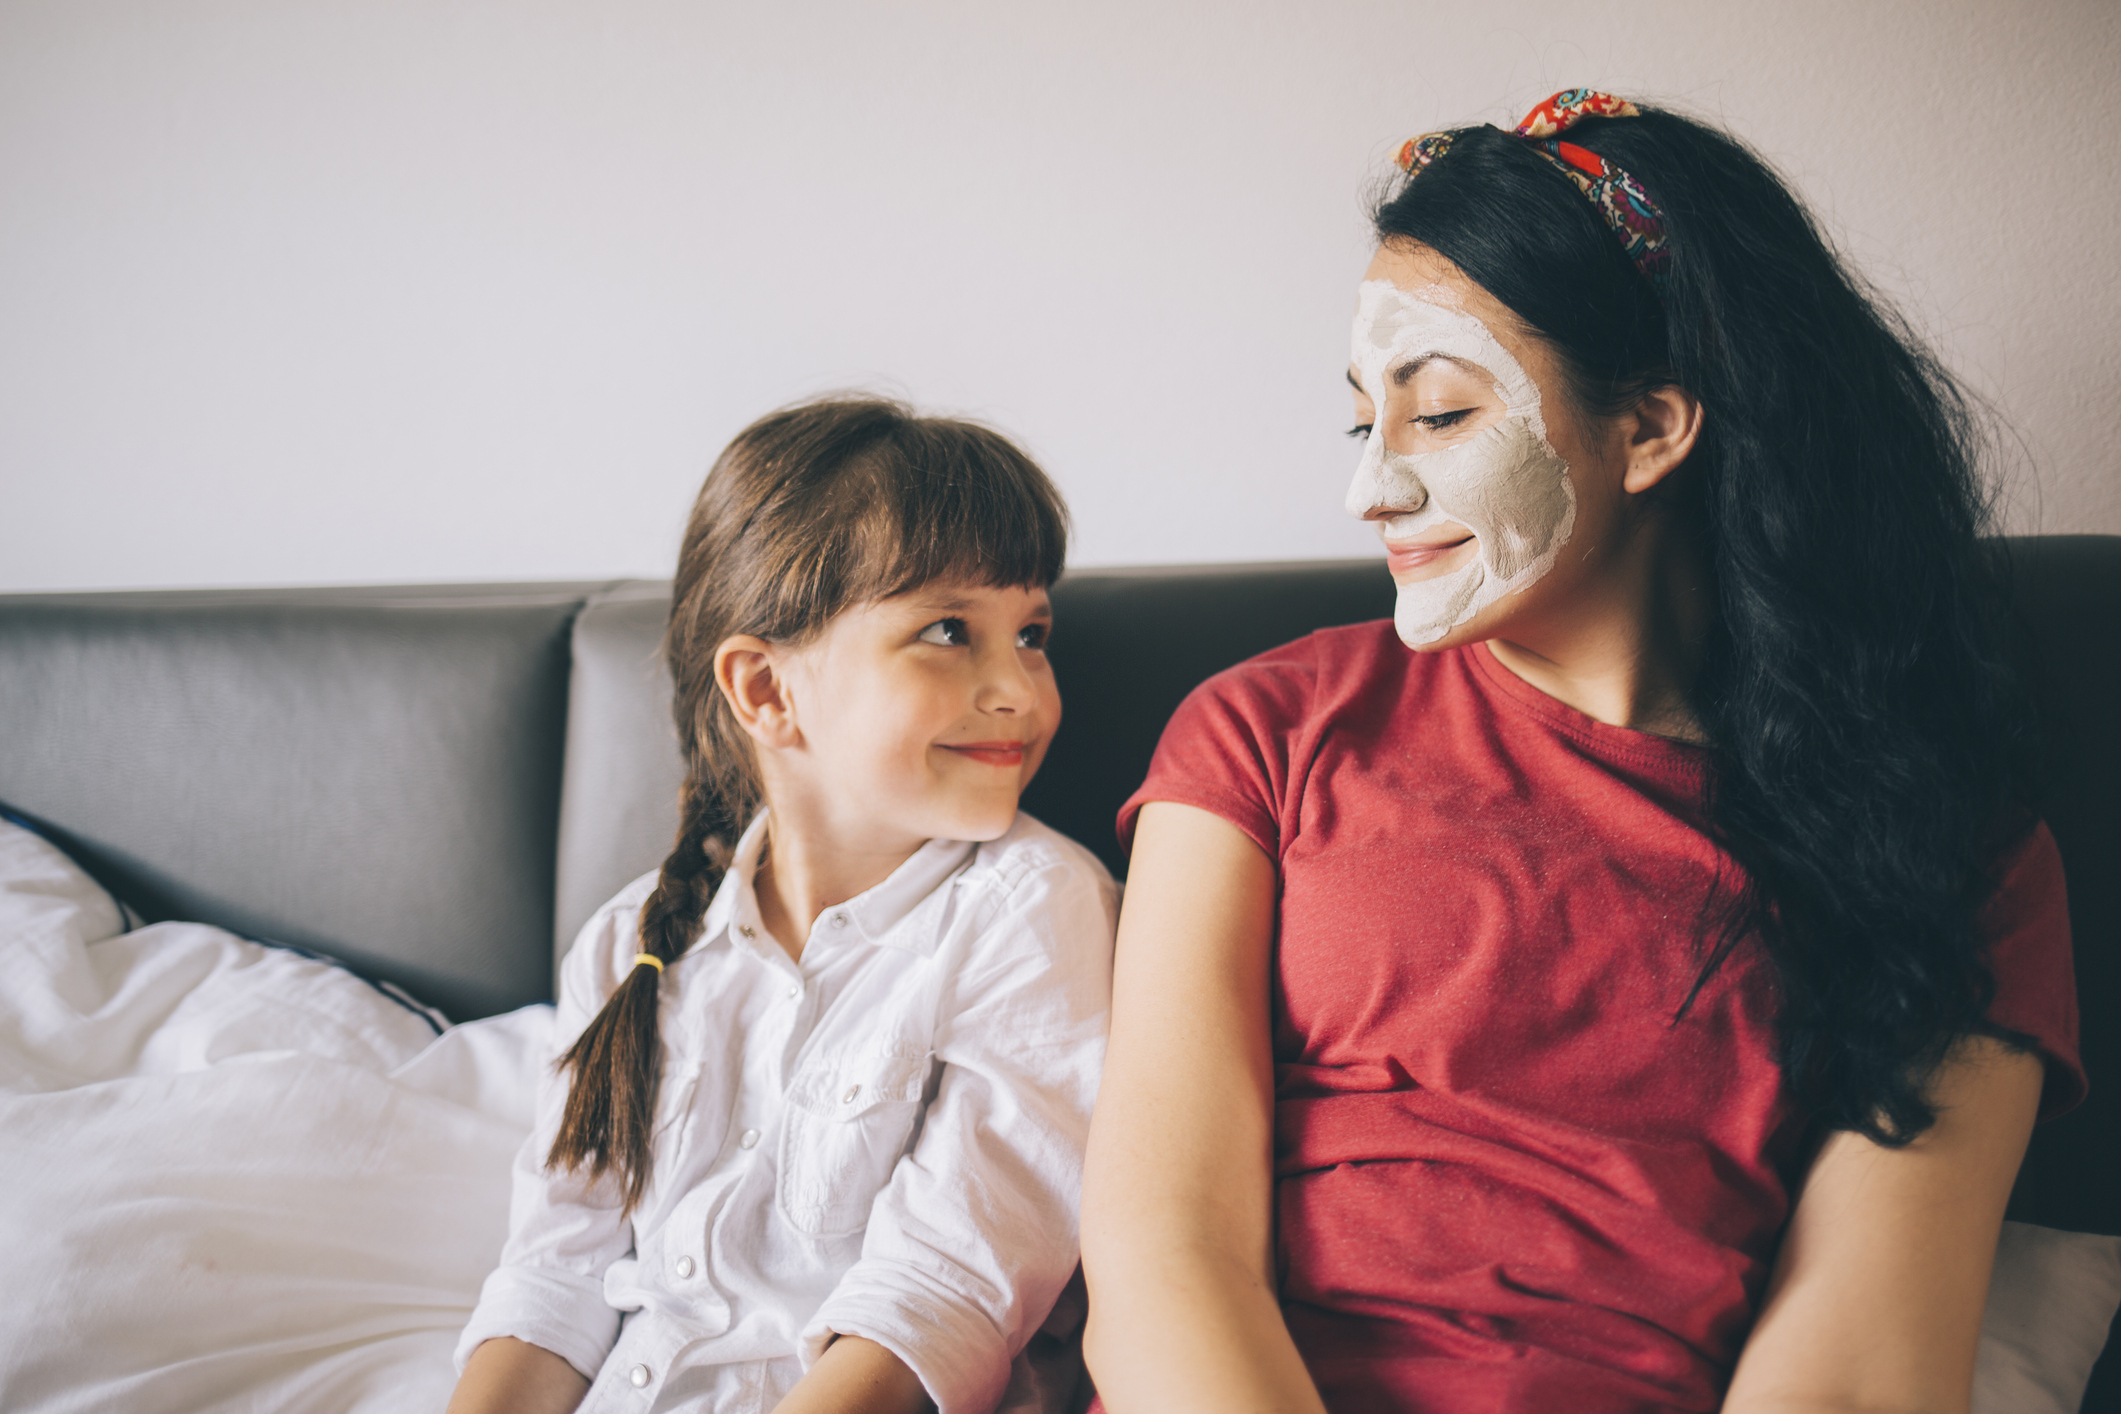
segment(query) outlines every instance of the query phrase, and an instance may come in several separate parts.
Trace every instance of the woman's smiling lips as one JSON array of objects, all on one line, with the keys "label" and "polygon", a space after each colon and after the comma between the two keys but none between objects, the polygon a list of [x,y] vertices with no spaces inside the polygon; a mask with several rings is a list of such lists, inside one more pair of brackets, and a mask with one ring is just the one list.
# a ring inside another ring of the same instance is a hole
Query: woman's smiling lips
[{"label": "woman's smiling lips", "polygon": [[1421,541],[1395,542],[1388,539],[1384,541],[1390,573],[1396,576],[1425,567],[1475,539],[1472,532],[1461,527],[1449,527],[1440,534]]},{"label": "woman's smiling lips", "polygon": [[944,744],[942,748],[986,765],[1013,768],[1022,766],[1027,743],[1020,741],[991,741],[956,744]]}]

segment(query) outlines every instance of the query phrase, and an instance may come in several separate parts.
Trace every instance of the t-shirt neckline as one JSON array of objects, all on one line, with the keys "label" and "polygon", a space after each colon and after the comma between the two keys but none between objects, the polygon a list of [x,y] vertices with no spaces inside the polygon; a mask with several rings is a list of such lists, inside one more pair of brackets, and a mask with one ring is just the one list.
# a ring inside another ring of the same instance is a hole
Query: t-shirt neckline
[{"label": "t-shirt neckline", "polygon": [[1624,760],[1685,785],[1698,786],[1706,780],[1709,751],[1705,746],[1603,722],[1553,697],[1518,675],[1494,656],[1486,639],[1469,646],[1468,655],[1482,679],[1513,706],[1573,739],[1603,758]]}]

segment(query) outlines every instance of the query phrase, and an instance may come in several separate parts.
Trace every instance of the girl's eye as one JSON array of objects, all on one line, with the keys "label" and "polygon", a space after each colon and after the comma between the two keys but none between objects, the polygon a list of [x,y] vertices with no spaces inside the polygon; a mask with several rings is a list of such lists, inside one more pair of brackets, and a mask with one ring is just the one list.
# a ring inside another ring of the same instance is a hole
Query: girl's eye
[{"label": "girl's eye", "polygon": [[1370,436],[1373,429],[1373,423],[1363,423],[1348,429],[1345,435],[1353,439],[1364,440]]},{"label": "girl's eye", "polygon": [[1434,430],[1443,430],[1461,422],[1473,412],[1473,408],[1465,408],[1442,413],[1418,416],[1411,419],[1415,424]]},{"label": "girl's eye", "polygon": [[1020,630],[1017,639],[1018,646],[1024,649],[1042,651],[1046,648],[1050,635],[1050,626],[1043,624],[1030,624]]},{"label": "girl's eye", "polygon": [[923,628],[917,636],[919,641],[939,646],[953,647],[969,645],[969,636],[965,621],[959,618],[945,618]]}]

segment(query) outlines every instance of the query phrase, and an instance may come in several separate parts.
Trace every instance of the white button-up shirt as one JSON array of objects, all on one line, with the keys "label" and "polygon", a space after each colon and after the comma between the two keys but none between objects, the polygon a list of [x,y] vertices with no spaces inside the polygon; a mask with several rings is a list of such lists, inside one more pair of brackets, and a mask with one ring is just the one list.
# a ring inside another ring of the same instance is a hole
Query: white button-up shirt
[{"label": "white button-up shirt", "polygon": [[[1106,1036],[1116,889],[1103,867],[1082,847],[1024,815],[992,843],[929,841],[881,884],[818,918],[796,963],[764,928],[751,882],[764,843],[763,816],[744,833],[694,946],[666,967],[657,990],[662,1061],[648,1187],[630,1221],[620,1218],[618,1182],[544,1167],[566,1098],[566,1074],[543,1084],[536,1128],[516,1159],[509,1240],[457,1348],[459,1368],[481,1340],[510,1335],[557,1353],[594,1381],[580,1410],[769,1410],[838,1333],[870,1338],[905,1360],[945,1414],[984,1414],[1003,1393],[1014,1357],[1045,1318],[1077,1262],[1080,1167]],[[626,888],[589,921],[563,964],[555,1036],[569,1046],[631,967],[652,873]]]}]

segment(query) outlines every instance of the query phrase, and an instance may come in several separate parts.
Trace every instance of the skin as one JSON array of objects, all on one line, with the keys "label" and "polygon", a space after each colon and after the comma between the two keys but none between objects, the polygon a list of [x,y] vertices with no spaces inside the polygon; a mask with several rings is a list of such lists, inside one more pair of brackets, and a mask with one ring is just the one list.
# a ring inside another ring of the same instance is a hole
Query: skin
[{"label": "skin", "polygon": [[[1277,880],[1275,862],[1226,820],[1190,806],[1154,801],[1140,813],[1117,943],[1111,1040],[1086,1163],[1082,1254],[1091,1298],[1084,1354],[1112,1414],[1318,1414],[1324,1407],[1281,1318],[1273,1274],[1271,973]],[[2000,1220],[2036,1111],[2043,1070],[2036,1060],[1979,1038],[1959,1046],[1934,1077],[1938,1124],[1898,1151],[1843,1132],[1825,1144],[1803,1181],[1769,1287],[1724,1406],[1726,1414],[1961,1414],[1968,1408],[1974,1351]],[[1538,383],[1550,442],[1569,465],[1578,523],[1547,575],[1490,605],[1424,652],[1486,640],[1498,660],[1539,689],[1605,723],[1687,739],[1701,736],[1685,699],[1712,611],[1699,548],[1656,491],[1691,452],[1702,426],[1700,404],[1678,387],[1651,391],[1638,407],[1608,420],[1575,414],[1556,358],[1503,307],[1430,250],[1395,244],[1380,251],[1365,278],[1390,280],[1415,297],[1461,301]],[[1478,369],[1432,361],[1383,390],[1384,407],[1357,390],[1357,433],[1382,416],[1391,450],[1414,454],[1453,444],[1501,415],[1492,383]],[[1394,543],[1389,524],[1408,507],[1375,506],[1365,516],[1383,526],[1394,578],[1447,573],[1478,551],[1464,526],[1436,527],[1418,543]]]},{"label": "skin", "polygon": [[1060,721],[1060,698],[1043,646],[1052,618],[1044,589],[939,584],[842,612],[815,638],[795,648],[748,636],[733,636],[716,650],[716,679],[754,745],[771,817],[767,860],[757,886],[762,920],[795,959],[819,914],[881,882],[929,839],[992,840],[1006,831]]},{"label": "skin", "polygon": [[[1664,499],[1649,494],[1682,465],[1701,434],[1700,403],[1678,386],[1653,389],[1629,415],[1600,421],[1575,412],[1558,358],[1508,308],[1433,251],[1396,242],[1380,249],[1364,278],[1390,281],[1417,298],[1459,309],[1479,319],[1539,388],[1549,442],[1567,464],[1576,499],[1576,526],[1549,572],[1421,649],[1434,652],[1487,639],[1497,658],[1536,687],[1599,720],[1669,736],[1699,737],[1684,695],[1713,612],[1704,559],[1684,520],[1666,513]],[[1389,450],[1415,456],[1460,445],[1504,418],[1506,409],[1487,373],[1470,365],[1434,358],[1388,380],[1380,410],[1371,391],[1355,386],[1356,432],[1365,435],[1381,415]],[[1394,539],[1392,521],[1407,508],[1377,504],[1364,517],[1379,527],[1395,584],[1449,574],[1478,555],[1471,529],[1449,522],[1411,542]]]},{"label": "skin", "polygon": [[[943,583],[847,609],[814,638],[796,646],[738,634],[717,646],[716,682],[753,744],[770,816],[768,855],[755,881],[762,920],[791,957],[798,960],[817,917],[880,883],[931,838],[988,841],[1006,832],[1060,722],[1061,702],[1044,649],[1052,614],[1044,588]],[[884,1345],[840,1334],[779,1406],[776,1414],[914,1414],[934,1407],[912,1370]],[[578,1406],[590,1384],[559,1355],[506,1337],[476,1348],[449,1406],[449,1414],[565,1414]]]}]

